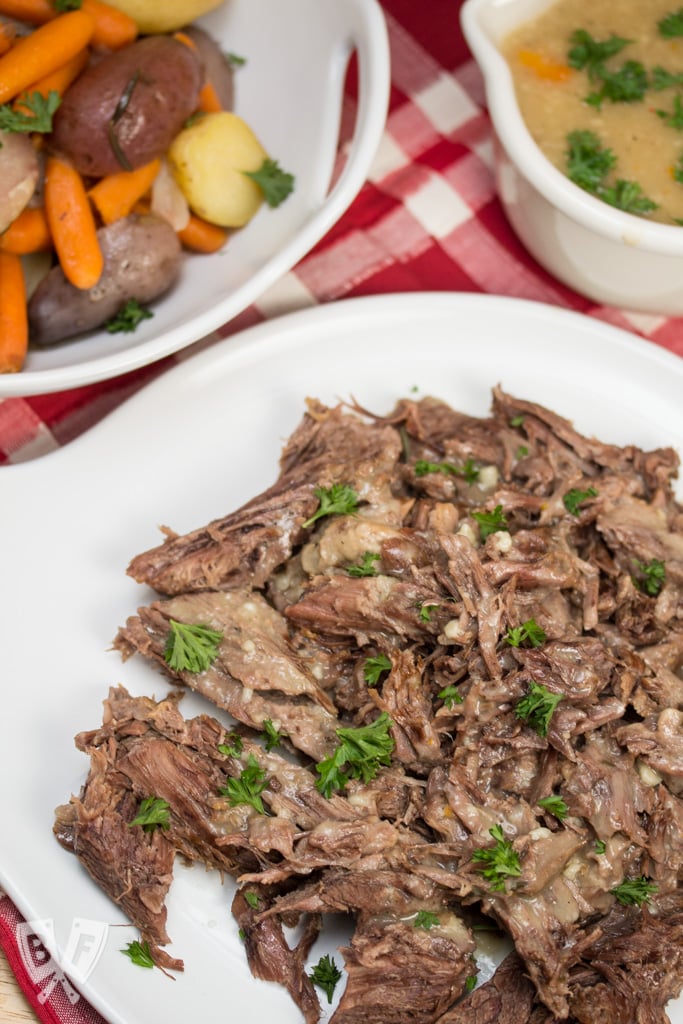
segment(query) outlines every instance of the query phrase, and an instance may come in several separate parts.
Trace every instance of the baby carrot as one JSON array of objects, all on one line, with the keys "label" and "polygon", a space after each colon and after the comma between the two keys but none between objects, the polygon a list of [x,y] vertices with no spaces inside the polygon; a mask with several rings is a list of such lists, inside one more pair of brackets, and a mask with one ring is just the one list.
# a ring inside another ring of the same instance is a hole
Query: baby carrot
[{"label": "baby carrot", "polygon": [[184,247],[203,253],[210,253],[218,251],[227,241],[229,234],[225,228],[212,224],[191,213],[187,226],[176,233]]},{"label": "baby carrot", "polygon": [[0,104],[14,98],[37,80],[46,76],[68,61],[88,44],[94,31],[93,17],[81,10],[74,10],[60,15],[19,39],[9,51],[0,57]]},{"label": "baby carrot", "polygon": [[0,252],[0,373],[18,372],[22,367],[25,360],[28,344],[28,319],[25,281],[20,257],[14,253]]},{"label": "baby carrot", "polygon": [[160,169],[160,160],[156,159],[130,172],[123,171],[101,178],[88,192],[89,198],[97,210],[104,224],[108,224],[129,214],[135,205],[149,190]]},{"label": "baby carrot", "polygon": [[86,290],[94,286],[99,279],[103,270],[104,260],[97,236],[95,220],[81,176],[67,161],[53,154],[47,158],[45,172],[44,195],[45,212],[59,262],[66,277],[75,287]]},{"label": "baby carrot", "polygon": [[14,104],[15,108],[22,108],[22,98],[25,94],[29,95],[36,92],[47,98],[50,92],[57,92],[60,97],[78,76],[88,63],[88,51],[85,47],[69,60],[51,73],[28,86]]},{"label": "baby carrot", "polygon": [[534,72],[539,78],[551,81],[567,81],[572,74],[572,68],[567,65],[555,61],[541,53],[529,50],[519,50],[518,57],[520,63]]},{"label": "baby carrot", "polygon": [[51,0],[0,0],[0,14],[33,25],[39,25],[53,19],[57,12]]},{"label": "baby carrot", "polygon": [[95,28],[91,41],[94,48],[102,48],[110,50],[116,50],[128,45],[136,39],[138,34],[137,23],[126,13],[101,0],[82,0],[81,9],[91,16],[95,24]]},{"label": "baby carrot", "polygon": [[7,52],[13,45],[15,38],[15,32],[13,27],[3,22],[0,25],[0,56]]},{"label": "baby carrot", "polygon": [[[201,88],[198,100],[198,110],[205,113],[216,112],[221,112],[223,108],[215,88],[211,82],[207,80]],[[174,38],[196,52],[197,48],[194,40],[181,31],[174,33]]]},{"label": "baby carrot", "polygon": [[51,245],[51,236],[45,213],[43,208],[38,207],[34,208],[25,208],[0,237],[0,251],[23,255],[48,249]]}]

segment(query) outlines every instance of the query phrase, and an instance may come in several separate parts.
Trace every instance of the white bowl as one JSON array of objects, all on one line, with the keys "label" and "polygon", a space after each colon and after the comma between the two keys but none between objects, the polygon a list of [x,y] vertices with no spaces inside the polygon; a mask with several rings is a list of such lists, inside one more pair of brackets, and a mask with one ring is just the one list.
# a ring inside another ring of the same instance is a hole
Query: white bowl
[{"label": "white bowl", "polygon": [[653,222],[615,209],[577,187],[543,155],[526,127],[517,104],[511,72],[498,47],[511,30],[548,8],[554,0],[466,0],[461,9],[461,24],[467,42],[483,74],[488,106],[496,138],[496,179],[501,202],[516,233],[535,259],[559,280],[598,303],[663,315],[683,315],[683,228]]},{"label": "white bowl", "polygon": [[[365,181],[385,125],[390,83],[389,50],[385,20],[377,0],[230,0],[199,21],[227,50],[247,59],[236,75],[236,110],[250,125],[271,155],[295,177],[295,190],[277,210],[264,206],[247,226],[231,238],[223,252],[210,255],[185,256],[180,280],[172,291],[155,304],[153,319],[143,322],[133,334],[110,334],[100,330],[51,348],[30,350],[23,372],[0,375],[0,398],[58,391],[113,377],[147,364],[190,345],[235,317],[296,263],[321,239],[350,205]],[[350,57],[355,51],[358,63],[358,105],[353,137],[347,147],[343,168],[336,178],[345,76]]]}]

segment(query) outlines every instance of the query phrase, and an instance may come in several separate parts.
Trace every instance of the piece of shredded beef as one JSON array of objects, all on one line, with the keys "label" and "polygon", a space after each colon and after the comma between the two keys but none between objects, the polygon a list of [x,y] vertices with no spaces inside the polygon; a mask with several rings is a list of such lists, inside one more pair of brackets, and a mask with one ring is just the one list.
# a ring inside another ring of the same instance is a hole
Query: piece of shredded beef
[{"label": "piece of shredded beef", "polygon": [[[174,685],[194,689],[232,717],[232,731],[210,716],[182,717],[177,689],[158,702],[114,687],[105,701],[102,726],[76,737],[91,766],[81,793],[56,811],[55,835],[139,928],[161,966],[183,966],[167,952],[165,901],[176,852],[235,878],[234,910],[253,975],[283,984],[309,1024],[320,1019],[320,1000],[311,976],[311,950],[326,914],[349,914],[355,930],[340,954],[345,969],[332,1024],[667,1024],[666,1006],[683,987],[683,510],[675,498],[676,452],[607,444],[579,433],[567,419],[495,388],[489,417],[466,416],[436,399],[402,400],[388,416],[313,401],[283,450],[276,483],[241,508],[133,558],[128,572],[160,595],[122,624],[113,643],[124,658],[142,655]],[[344,729],[364,729],[381,715],[389,717],[392,749],[382,762],[344,771],[327,793],[318,766],[334,757]],[[202,672],[170,668],[165,650],[171,621],[209,628],[220,635],[216,655]],[[477,986],[476,924],[481,919],[505,931],[515,948],[489,979]],[[355,509],[313,518],[323,493],[338,484],[354,490]],[[168,821],[151,832],[131,823],[150,794],[167,802]],[[234,786],[250,774],[259,780],[258,801],[234,799]],[[290,946],[284,929],[297,925],[300,939]]]}]

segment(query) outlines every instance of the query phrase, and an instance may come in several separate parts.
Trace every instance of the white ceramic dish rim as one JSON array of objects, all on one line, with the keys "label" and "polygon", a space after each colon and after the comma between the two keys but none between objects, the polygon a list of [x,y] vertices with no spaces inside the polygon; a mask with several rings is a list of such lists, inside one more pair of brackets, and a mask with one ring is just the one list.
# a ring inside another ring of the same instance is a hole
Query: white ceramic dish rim
[{"label": "white ceramic dish rim", "polygon": [[[0,789],[0,814],[11,823],[13,841],[0,847],[0,883],[29,920],[52,918],[61,943],[76,912],[88,920],[124,923],[120,913],[51,838],[52,808],[78,789],[87,768],[84,756],[73,749],[73,732],[98,724],[107,687],[121,681],[131,692],[161,695],[168,689],[155,671],[135,658],[124,664],[107,647],[120,619],[148,598],[124,573],[126,560],[144,542],[158,542],[157,521],[190,529],[214,506],[224,512],[273,481],[280,445],[299,420],[309,394],[328,402],[351,397],[381,413],[414,389],[460,403],[462,410],[485,415],[494,383],[574,418],[578,428],[613,443],[673,444],[683,453],[683,417],[679,400],[683,376],[683,361],[665,350],[593,318],[531,301],[469,294],[417,293],[349,299],[281,317],[217,344],[165,373],[78,440],[36,461],[1,468],[0,536],[12,539],[4,555],[5,578],[14,582],[0,593],[1,617],[7,638],[2,677],[14,682],[11,723],[0,747],[0,772],[10,783]],[[117,950],[132,938],[130,930],[112,928],[101,963],[79,988],[113,1024],[143,1024],[162,1017],[170,1024],[186,1021],[190,986],[193,1014],[207,1020],[246,1012],[246,1019],[295,1024],[301,1017],[278,987],[250,980],[236,934],[224,936],[229,911],[221,904],[219,928],[202,915],[217,917],[213,875],[179,870],[169,899],[174,952],[186,957],[187,974],[171,985],[160,973],[136,970]],[[216,710],[187,696],[182,708],[185,715]],[[683,1003],[670,1004],[671,1024],[683,1024]],[[251,411],[255,429],[247,432],[243,413]]]},{"label": "white ceramic dish rim", "polygon": [[[610,239],[659,254],[683,256],[683,232],[679,227],[649,221],[609,206],[575,185],[545,157],[529,132],[519,110],[511,72],[497,45],[499,41],[494,26],[495,11],[505,8],[508,13],[516,4],[524,12],[516,22],[507,15],[505,32],[528,19],[529,0],[466,0],[461,9],[461,23],[466,40],[484,76],[488,107],[495,130],[501,144],[521,174],[556,208],[585,227]],[[547,0],[545,8],[554,1]],[[537,2],[534,14],[540,9]]]},{"label": "white ceramic dish rim", "polygon": [[[314,204],[306,219],[284,247],[277,251],[245,282],[226,295],[224,299],[186,323],[120,351],[69,365],[32,370],[28,368],[16,374],[0,374],[0,398],[46,394],[89,384],[121,375],[161,359],[194,343],[227,323],[245,309],[292,267],[317,243],[345,212],[364,184],[385,127],[390,85],[390,55],[386,22],[378,0],[336,0],[346,22],[346,39],[339,39],[339,50],[345,49],[346,59],[355,51],[358,59],[358,106],[353,136],[346,148],[344,167],[331,188],[325,183],[326,194],[313,198]],[[330,119],[339,119],[339,110],[329,110]]]}]

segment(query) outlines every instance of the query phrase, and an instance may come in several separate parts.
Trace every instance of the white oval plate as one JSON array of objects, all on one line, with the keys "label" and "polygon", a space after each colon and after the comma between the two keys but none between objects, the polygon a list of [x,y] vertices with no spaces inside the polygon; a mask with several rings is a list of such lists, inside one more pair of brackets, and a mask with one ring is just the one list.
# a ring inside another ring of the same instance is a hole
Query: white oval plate
[{"label": "white oval plate", "polygon": [[[300,1022],[298,1010],[279,987],[251,979],[230,911],[231,883],[201,869],[177,869],[169,900],[170,953],[185,958],[186,971],[172,983],[160,972],[137,969],[118,951],[136,936],[119,912],[52,837],[53,809],[81,788],[88,760],[73,747],[75,733],[98,726],[108,686],[121,682],[133,693],[163,696],[169,688],[162,676],[139,658],[124,663],[109,648],[118,626],[152,595],[124,574],[131,556],[159,542],[162,523],[182,533],[231,510],[275,481],[281,445],[302,417],[308,395],[330,403],[353,396],[366,407],[383,414],[402,396],[433,394],[472,414],[486,415],[495,383],[518,396],[542,402],[608,443],[683,447],[683,361],[654,345],[579,314],[521,300],[443,293],[391,295],[349,300],[282,317],[225,340],[167,372],[77,441],[44,458],[0,469],[3,586],[0,602],[3,643],[4,725],[0,754],[0,816],[13,838],[0,847],[0,883],[29,919],[52,921],[57,945],[65,951],[76,920],[109,927],[100,957],[80,984],[81,990],[112,1024],[184,1024],[191,1019]],[[181,705],[187,716],[216,709],[190,694]],[[335,947],[337,935],[316,946],[311,962]],[[670,1008],[672,1024],[683,1024],[683,1007],[679,1001]]]},{"label": "white oval plate", "polygon": [[[130,334],[110,334],[102,329],[50,348],[30,350],[22,373],[0,375],[0,397],[22,396],[59,391],[123,374],[188,346],[234,318],[309,251],[344,213],[363,185],[384,129],[390,85],[389,47],[384,17],[377,0],[225,0],[222,6],[199,20],[226,50],[245,58],[246,64],[236,72],[236,111],[248,122],[273,158],[295,177],[295,190],[275,211],[264,206],[245,228],[234,234],[220,254],[184,256],[181,278],[173,290],[151,306],[155,315]],[[340,175],[331,187],[337,158],[346,68],[354,51],[358,60],[358,103],[356,124]]]}]

